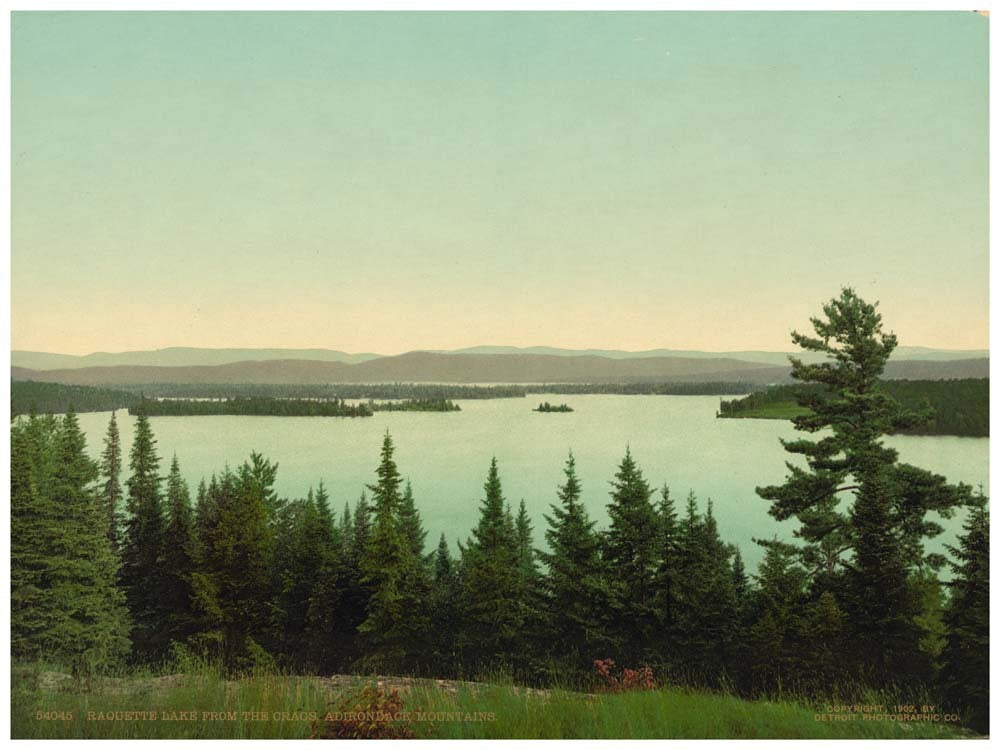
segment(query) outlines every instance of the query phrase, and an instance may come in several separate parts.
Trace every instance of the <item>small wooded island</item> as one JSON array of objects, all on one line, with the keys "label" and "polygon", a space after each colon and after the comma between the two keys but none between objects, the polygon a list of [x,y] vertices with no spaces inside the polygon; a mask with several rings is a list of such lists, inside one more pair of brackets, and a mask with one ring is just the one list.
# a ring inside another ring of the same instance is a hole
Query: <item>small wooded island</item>
[{"label": "small wooded island", "polygon": [[460,411],[460,406],[447,399],[412,399],[383,402],[371,401],[351,404],[337,398],[327,400],[250,397],[238,397],[214,400],[180,399],[152,399],[144,398],[129,406],[128,413],[149,416],[210,416],[225,415],[248,416],[308,416],[331,417],[370,417],[377,411],[426,411],[439,412]]},{"label": "small wooded island", "polygon": [[564,403],[558,405],[554,405],[547,402],[540,403],[538,407],[532,411],[545,413],[554,412],[556,413],[561,412],[571,412],[575,411],[571,407]]}]

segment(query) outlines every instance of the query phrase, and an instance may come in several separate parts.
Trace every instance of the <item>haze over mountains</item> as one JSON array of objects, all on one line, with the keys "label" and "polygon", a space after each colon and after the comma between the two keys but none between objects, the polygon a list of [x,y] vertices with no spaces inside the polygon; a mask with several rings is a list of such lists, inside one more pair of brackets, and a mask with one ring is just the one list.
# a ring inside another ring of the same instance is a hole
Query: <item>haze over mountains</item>
[{"label": "haze over mountains", "polygon": [[[323,348],[301,349],[273,348],[212,348],[171,347],[156,350],[119,352],[115,353],[99,352],[83,355],[75,355],[19,350],[11,351],[11,366],[43,370],[126,365],[175,367],[218,365],[252,361],[293,360],[358,363],[386,357],[376,353],[351,353]],[[411,353],[425,351],[448,354],[536,354],[567,357],[594,356],[616,359],[675,357],[707,359],[731,359],[782,366],[787,364],[789,354],[802,357],[807,361],[818,361],[823,358],[811,353],[779,352],[749,350],[721,352],[689,350],[655,349],[634,352],[618,350],[592,349],[565,349],[550,347],[475,346],[456,350],[415,350]],[[988,358],[989,350],[948,350],[899,346],[893,354],[893,361],[925,360],[930,361]]]},{"label": "haze over mountains", "polygon": [[[641,352],[559,350],[540,347],[524,350],[508,347],[479,347],[453,352],[418,351],[395,356],[351,354],[329,350],[170,349],[147,352],[104,353],[82,356],[13,352],[11,378],[85,385],[131,385],[147,383],[252,383],[297,384],[407,382],[495,383],[723,382],[771,383],[789,381],[788,354],[776,352],[680,352],[666,349]],[[886,377],[915,379],[988,378],[988,351],[954,351],[901,348],[886,369]]]}]

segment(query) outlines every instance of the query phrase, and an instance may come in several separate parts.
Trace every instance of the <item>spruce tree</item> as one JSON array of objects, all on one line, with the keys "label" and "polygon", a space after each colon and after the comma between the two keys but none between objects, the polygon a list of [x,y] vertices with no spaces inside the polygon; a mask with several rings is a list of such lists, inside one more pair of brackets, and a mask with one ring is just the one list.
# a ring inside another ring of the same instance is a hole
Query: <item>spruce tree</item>
[{"label": "spruce tree", "polygon": [[989,520],[985,497],[979,497],[964,524],[964,534],[960,536],[958,547],[948,548],[955,560],[950,563],[955,578],[950,582],[951,595],[946,611],[947,639],[942,655],[942,666],[940,684],[948,701],[947,710],[961,711],[962,722],[984,734],[989,733]]},{"label": "spruce tree", "polygon": [[670,636],[674,651],[666,655],[668,661],[686,680],[701,684],[716,685],[725,675],[734,655],[737,619],[731,562],[732,548],[721,541],[710,502],[703,516],[698,513],[696,500],[692,492],[687,501],[686,514],[679,527],[678,538],[677,599],[673,627]]},{"label": "spruce tree", "polygon": [[611,503],[607,506],[611,525],[604,537],[604,558],[607,564],[606,568],[614,598],[615,624],[625,652],[634,659],[647,660],[655,629],[654,579],[659,559],[657,547],[660,523],[651,500],[653,492],[643,477],[628,448],[612,484]]},{"label": "spruce tree", "polygon": [[167,585],[164,550],[166,525],[160,486],[159,461],[155,448],[156,443],[147,417],[141,414],[137,416],[135,434],[130,454],[131,474],[126,482],[128,492],[126,506],[128,512],[122,549],[121,581],[134,622],[133,641],[138,657],[149,660],[158,659],[165,654],[167,645],[165,625],[170,614],[162,595]]},{"label": "spruce tree", "polygon": [[278,581],[278,586],[275,604],[280,623],[280,651],[294,667],[301,668],[311,653],[305,636],[310,602],[314,595],[317,584],[331,556],[329,530],[314,498],[310,495],[304,500],[294,500],[283,505],[275,539],[275,565]]},{"label": "spruce tree", "polygon": [[121,521],[120,514],[120,508],[123,502],[123,494],[120,478],[122,466],[122,459],[119,430],[116,419],[116,412],[112,411],[104,444],[100,467],[101,476],[104,480],[101,491],[100,498],[105,508],[105,515],[108,529],[107,533],[113,549],[117,552],[120,546]]},{"label": "spruce tree", "polygon": [[483,666],[487,664],[508,668],[515,659],[519,635],[523,624],[522,611],[519,605],[518,560],[518,545],[511,517],[505,503],[495,456],[491,462],[484,488],[485,496],[480,508],[480,517],[463,554],[463,629],[460,642],[466,666]]},{"label": "spruce tree", "polygon": [[456,662],[457,658],[456,641],[458,637],[460,622],[460,580],[456,562],[451,557],[445,535],[442,533],[434,555],[434,576],[431,597],[431,661],[439,674],[448,674],[458,666]]},{"label": "spruce tree", "polygon": [[658,646],[660,650],[661,659],[668,659],[675,648],[672,637],[676,627],[679,567],[680,561],[680,529],[674,504],[668,488],[665,484],[661,491],[657,509],[659,524],[657,543],[659,561],[654,580],[654,605],[659,625]]},{"label": "spruce tree", "polygon": [[404,581],[413,557],[409,541],[403,535],[400,519],[402,497],[400,491],[402,480],[393,457],[394,447],[390,434],[386,432],[381,451],[381,460],[376,470],[377,482],[367,487],[372,493],[374,512],[371,536],[365,548],[361,562],[363,580],[370,592],[366,616],[359,629],[367,656],[375,666],[384,669],[397,669],[405,663],[411,643],[408,638],[409,630],[406,620],[410,615],[406,605],[407,594]]},{"label": "spruce tree", "polygon": [[196,569],[196,537],[188,487],[181,475],[178,460],[174,454],[167,480],[167,519],[164,548],[164,588],[161,594],[168,614],[164,627],[164,638],[169,642],[185,643],[196,630],[195,599],[192,580]]},{"label": "spruce tree", "polygon": [[543,642],[548,644],[550,656],[565,662],[574,671],[590,670],[594,659],[607,657],[611,647],[607,632],[607,622],[610,594],[604,574],[600,539],[581,499],[582,488],[575,470],[575,460],[571,452],[564,467],[565,483],[557,488],[558,504],[550,505],[552,515],[544,515],[548,526],[545,533],[549,551],[538,553],[547,569],[542,580],[543,602]]},{"label": "spruce tree", "polygon": [[315,499],[317,509],[328,539],[332,543],[336,530],[332,509],[330,508],[329,496],[322,480],[320,480],[318,486]]},{"label": "spruce tree", "polygon": [[767,547],[757,575],[758,588],[755,594],[755,621],[750,632],[750,667],[754,691],[769,694],[785,685],[792,686],[800,676],[801,656],[797,648],[796,636],[801,626],[800,620],[806,589],[807,573],[798,562],[793,547],[773,545]]},{"label": "spruce tree", "polygon": [[11,481],[11,542],[12,654],[22,657],[61,661],[77,674],[101,671],[120,665],[129,652],[129,622],[123,594],[116,586],[117,560],[107,535],[106,517],[97,492],[98,466],[86,456],[85,440],[72,409],[60,420],[35,420],[24,430],[12,428]]},{"label": "spruce tree", "polygon": [[419,513],[416,507],[410,481],[407,479],[401,501],[399,511],[400,529],[409,546],[414,557],[419,560],[423,560],[426,532],[423,528]]},{"label": "spruce tree", "polygon": [[262,650],[274,642],[272,611],[273,522],[269,517],[267,498],[273,497],[270,484],[259,482],[261,460],[243,463],[236,474],[227,469],[215,484],[211,519],[202,553],[202,574],[196,587],[204,628],[196,640],[215,648],[226,668],[240,670],[250,668],[262,655]]},{"label": "spruce tree", "polygon": [[911,580],[899,539],[893,528],[887,498],[892,497],[892,488],[886,486],[887,482],[869,476],[860,490],[849,516],[856,536],[854,560],[847,577],[848,589],[844,605],[852,632],[851,655],[859,673],[866,682],[879,685],[897,683],[903,680],[928,680],[931,676],[931,662],[919,647],[923,633],[917,619],[921,612],[920,592]]}]

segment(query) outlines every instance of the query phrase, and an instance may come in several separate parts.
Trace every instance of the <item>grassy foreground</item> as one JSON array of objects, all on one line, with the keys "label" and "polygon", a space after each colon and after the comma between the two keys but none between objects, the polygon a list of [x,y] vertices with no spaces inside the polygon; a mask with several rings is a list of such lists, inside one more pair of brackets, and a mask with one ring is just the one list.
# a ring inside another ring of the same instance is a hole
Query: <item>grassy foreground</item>
[{"label": "grassy foreground", "polygon": [[[811,707],[790,701],[744,701],[730,696],[666,688],[654,691],[596,695],[560,690],[534,690],[505,685],[385,678],[386,688],[399,688],[412,732],[419,738],[950,738],[966,734],[953,724],[909,723],[855,719],[834,721],[818,719],[817,714],[828,714],[824,706]],[[363,677],[264,676],[230,680],[208,673],[106,678],[87,685],[59,673],[16,667],[12,671],[12,738],[308,738],[313,721],[338,708],[340,702],[367,682]]]}]

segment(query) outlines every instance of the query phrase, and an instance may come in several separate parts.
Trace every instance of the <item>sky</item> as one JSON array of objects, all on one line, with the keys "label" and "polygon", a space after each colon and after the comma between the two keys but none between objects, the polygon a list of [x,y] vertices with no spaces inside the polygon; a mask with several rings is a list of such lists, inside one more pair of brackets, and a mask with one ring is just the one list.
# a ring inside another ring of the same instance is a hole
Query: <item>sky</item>
[{"label": "sky", "polygon": [[12,348],[77,354],[168,347],[317,347],[387,353],[488,344],[582,348],[791,349],[789,337],[845,285],[880,303],[885,323],[905,345],[985,349],[988,345],[988,19],[976,13],[679,13],[94,13],[15,12],[12,21]]}]

